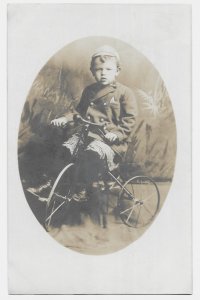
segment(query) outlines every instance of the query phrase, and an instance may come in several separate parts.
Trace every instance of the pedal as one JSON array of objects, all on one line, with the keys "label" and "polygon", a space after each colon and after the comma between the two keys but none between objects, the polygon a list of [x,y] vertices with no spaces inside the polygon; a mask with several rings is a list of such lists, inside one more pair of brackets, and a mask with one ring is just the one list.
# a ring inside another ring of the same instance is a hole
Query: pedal
[{"label": "pedal", "polygon": [[27,191],[38,198],[37,200],[41,201],[42,202],[48,202],[48,198],[44,197],[40,197],[39,195],[35,193],[30,189],[31,190],[27,189]]},{"label": "pedal", "polygon": [[48,202],[48,198],[43,197],[39,197],[38,195],[38,200],[42,202]]},{"label": "pedal", "polygon": [[28,188],[27,191],[33,195],[39,198],[39,195],[32,191],[32,188]]}]

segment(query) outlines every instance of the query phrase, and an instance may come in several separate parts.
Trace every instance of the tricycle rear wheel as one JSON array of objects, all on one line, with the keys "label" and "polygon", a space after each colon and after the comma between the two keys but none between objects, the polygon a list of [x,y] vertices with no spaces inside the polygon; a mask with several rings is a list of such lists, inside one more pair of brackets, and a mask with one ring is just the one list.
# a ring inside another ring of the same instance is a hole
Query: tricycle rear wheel
[{"label": "tricycle rear wheel", "polygon": [[136,228],[140,228],[146,226],[152,222],[156,215],[159,209],[160,201],[160,194],[157,186],[155,182],[151,178],[144,176],[136,176],[131,178],[124,184],[122,189],[119,195],[118,204],[118,209],[119,215],[121,219],[127,226]]}]

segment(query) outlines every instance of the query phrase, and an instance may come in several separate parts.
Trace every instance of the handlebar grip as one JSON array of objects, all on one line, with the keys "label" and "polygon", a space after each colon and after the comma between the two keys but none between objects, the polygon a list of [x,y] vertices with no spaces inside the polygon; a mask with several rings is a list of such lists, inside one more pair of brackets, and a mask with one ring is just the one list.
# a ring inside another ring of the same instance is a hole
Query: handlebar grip
[{"label": "handlebar grip", "polygon": [[74,122],[76,122],[82,120],[82,118],[79,114],[75,114],[73,117]]}]

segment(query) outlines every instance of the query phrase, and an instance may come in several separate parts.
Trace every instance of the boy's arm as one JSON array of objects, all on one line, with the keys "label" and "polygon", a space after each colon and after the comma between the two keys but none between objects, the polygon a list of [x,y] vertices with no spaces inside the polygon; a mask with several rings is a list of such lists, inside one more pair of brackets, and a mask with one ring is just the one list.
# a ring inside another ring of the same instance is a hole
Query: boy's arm
[{"label": "boy's arm", "polygon": [[107,127],[109,131],[114,133],[117,135],[118,139],[120,142],[126,140],[128,140],[129,137],[132,132],[136,122],[136,118],[138,114],[138,111],[137,104],[135,96],[131,90],[127,88],[124,94],[121,99],[121,110],[120,115],[121,113],[120,119],[120,123],[116,126],[112,128]]},{"label": "boy's arm", "polygon": [[57,126],[65,124],[73,121],[75,115],[78,114],[83,115],[86,110],[87,110],[86,105],[87,98],[88,96],[87,91],[87,87],[83,92],[79,103],[76,108],[72,111],[69,112],[69,111],[65,113],[60,117],[51,121],[52,124]]}]

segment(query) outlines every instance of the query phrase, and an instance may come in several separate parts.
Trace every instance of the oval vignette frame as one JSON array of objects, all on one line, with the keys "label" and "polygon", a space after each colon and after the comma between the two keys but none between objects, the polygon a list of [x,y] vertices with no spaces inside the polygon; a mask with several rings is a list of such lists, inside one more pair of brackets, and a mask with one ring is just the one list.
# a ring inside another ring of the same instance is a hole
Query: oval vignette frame
[{"label": "oval vignette frame", "polygon": [[[69,137],[70,133],[64,133],[62,129],[49,126],[52,119],[70,110],[78,104],[81,94],[84,88],[95,81],[90,71],[90,61],[93,50],[105,44],[113,47],[119,52],[122,69],[117,80],[132,89],[136,96],[139,109],[139,114],[135,127],[133,137],[126,154],[126,164],[124,171],[128,177],[139,175],[148,176],[156,182],[160,195],[160,204],[158,214],[162,207],[170,188],[173,177],[176,157],[176,124],[172,104],[162,78],[149,60],[134,48],[120,40],[107,37],[87,37],[73,42],[63,48],[52,57],[40,71],[33,83],[26,100],[22,114],[19,130],[18,151],[19,170],[22,184],[27,201],[37,220],[44,226],[45,203],[37,200],[37,196],[26,191],[29,187],[36,186],[47,181],[50,171],[50,167],[55,161],[58,147]],[[150,225],[140,228],[131,228],[115,217],[115,210],[112,206],[115,200],[111,199],[107,219],[107,228],[101,228],[96,219],[79,209],[69,213],[63,210],[57,221],[48,233],[57,241],[64,246],[81,253],[97,255],[111,253],[124,248],[141,236],[148,229]]]}]

